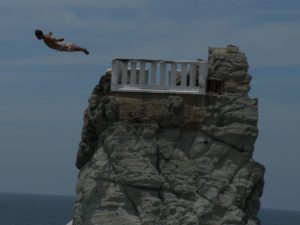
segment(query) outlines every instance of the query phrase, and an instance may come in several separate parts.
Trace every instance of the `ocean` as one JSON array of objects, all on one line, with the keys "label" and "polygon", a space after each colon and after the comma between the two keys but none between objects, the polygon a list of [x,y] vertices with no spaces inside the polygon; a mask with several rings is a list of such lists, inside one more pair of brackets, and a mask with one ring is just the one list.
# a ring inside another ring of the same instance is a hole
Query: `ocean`
[{"label": "ocean", "polygon": [[12,194],[0,193],[0,225],[66,225],[70,221],[72,217],[74,198],[73,196],[63,196],[41,195],[19,194]]},{"label": "ocean", "polygon": [[262,225],[300,225],[300,212],[298,211],[277,210],[271,209],[261,209],[259,213],[259,218],[261,219]]},{"label": "ocean", "polygon": [[[14,194],[0,193],[0,225],[66,225],[72,218],[74,198],[73,196],[63,196],[41,195],[19,194]],[[262,209],[259,214],[263,225],[300,225],[300,212],[294,211],[277,210],[267,209]]]}]

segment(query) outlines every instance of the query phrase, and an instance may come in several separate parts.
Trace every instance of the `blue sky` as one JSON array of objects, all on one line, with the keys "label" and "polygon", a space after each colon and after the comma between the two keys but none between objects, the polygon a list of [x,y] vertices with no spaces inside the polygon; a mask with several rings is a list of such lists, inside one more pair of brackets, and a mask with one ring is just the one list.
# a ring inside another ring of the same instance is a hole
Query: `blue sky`
[{"label": "blue sky", "polygon": [[[260,133],[256,146],[255,159],[266,166],[266,184],[262,201],[262,207],[300,210],[299,201],[300,180],[298,180],[300,151],[298,147],[300,104],[299,100],[300,38],[300,3],[292,0],[187,0],[183,1],[133,0],[91,0],[87,1],[71,0],[60,1],[28,0],[3,0],[0,4],[1,49],[0,56],[0,175],[1,182],[0,192],[13,192],[63,194],[74,194],[77,171],[74,165],[81,131],[84,110],[90,93],[100,77],[110,65],[111,59],[124,57],[192,60],[196,58],[207,58],[208,46],[224,46],[231,44],[238,45],[247,55],[250,66],[250,72],[253,76],[251,96],[259,98],[259,121]],[[81,53],[63,53],[50,50],[33,36],[33,31],[38,28],[46,31],[51,31],[58,37],[63,37],[90,50],[91,54],[87,56]]]}]

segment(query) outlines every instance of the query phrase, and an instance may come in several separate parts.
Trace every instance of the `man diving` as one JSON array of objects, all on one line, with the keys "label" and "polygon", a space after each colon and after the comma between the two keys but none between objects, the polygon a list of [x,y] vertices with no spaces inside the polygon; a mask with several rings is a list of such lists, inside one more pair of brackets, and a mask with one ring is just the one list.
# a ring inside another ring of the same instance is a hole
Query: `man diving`
[{"label": "man diving", "polygon": [[52,31],[47,34],[45,36],[41,30],[35,30],[35,35],[39,40],[43,40],[46,45],[51,48],[59,51],[63,51],[72,52],[77,51],[84,52],[87,56],[89,53],[89,52],[86,48],[82,48],[71,43],[64,42],[64,38],[58,38],[60,39],[55,38],[51,35],[53,35]]}]

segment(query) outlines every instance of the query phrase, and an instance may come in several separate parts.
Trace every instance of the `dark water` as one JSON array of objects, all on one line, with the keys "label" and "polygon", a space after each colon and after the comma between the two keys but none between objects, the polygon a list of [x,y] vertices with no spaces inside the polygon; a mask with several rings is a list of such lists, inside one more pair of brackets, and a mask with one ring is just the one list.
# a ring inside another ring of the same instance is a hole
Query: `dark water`
[{"label": "dark water", "polygon": [[72,209],[74,201],[74,197],[64,196],[55,196],[39,195],[17,194],[8,194],[0,193],[0,225],[65,225],[71,220],[72,216]]},{"label": "dark water", "polygon": [[300,212],[298,211],[293,211],[279,210],[265,209],[261,209],[259,215],[260,220],[261,218],[262,225],[300,225]]},{"label": "dark water", "polygon": [[[74,201],[74,197],[66,196],[57,196],[18,194],[10,194],[0,193],[0,225],[65,225],[72,219],[72,209]],[[300,212],[292,211],[275,210],[267,209],[262,209],[259,215],[263,225],[300,225]]]}]

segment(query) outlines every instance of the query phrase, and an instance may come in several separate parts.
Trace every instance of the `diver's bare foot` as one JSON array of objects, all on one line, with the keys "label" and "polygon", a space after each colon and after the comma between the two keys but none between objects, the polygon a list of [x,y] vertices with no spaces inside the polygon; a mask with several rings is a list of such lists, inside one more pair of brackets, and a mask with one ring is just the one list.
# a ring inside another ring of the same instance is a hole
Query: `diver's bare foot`
[{"label": "diver's bare foot", "polygon": [[83,52],[87,55],[89,55],[89,51],[86,49],[84,49]]}]

